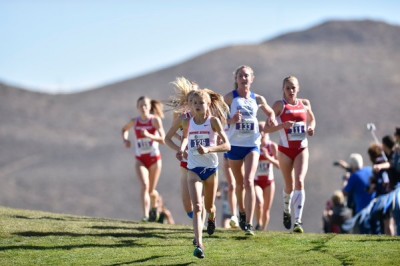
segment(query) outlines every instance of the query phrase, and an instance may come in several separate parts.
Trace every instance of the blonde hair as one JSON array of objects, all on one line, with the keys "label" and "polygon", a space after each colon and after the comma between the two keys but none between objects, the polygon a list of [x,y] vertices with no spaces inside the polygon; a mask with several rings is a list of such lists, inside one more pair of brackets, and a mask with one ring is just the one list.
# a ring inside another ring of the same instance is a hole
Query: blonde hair
[{"label": "blonde hair", "polygon": [[333,204],[336,206],[340,205],[344,205],[345,201],[345,198],[343,192],[340,190],[336,190],[333,194],[331,199],[332,199]]},{"label": "blonde hair", "polygon": [[146,96],[142,96],[138,98],[137,103],[137,105],[140,101],[145,100],[143,101],[147,100],[150,101],[150,107],[151,105],[150,112],[150,113],[160,117],[160,118],[164,118],[163,105],[160,101],[152,99]]},{"label": "blonde hair", "polygon": [[191,95],[192,92],[198,90],[198,85],[196,82],[190,81],[183,77],[177,77],[175,81],[171,82],[171,83],[174,87],[175,91],[175,95],[171,96],[169,102],[166,104],[176,110],[175,111],[175,112],[180,113],[184,113],[188,111],[189,111],[189,102]]},{"label": "blonde hair", "polygon": [[193,91],[191,94],[191,98],[197,96],[209,103],[209,115],[215,116],[216,117],[220,119],[223,125],[227,124],[226,123],[226,116],[229,112],[229,108],[227,104],[225,102],[222,95],[219,94],[215,92],[210,89],[204,88],[205,89]]},{"label": "blonde hair", "polygon": [[296,83],[299,84],[298,78],[294,76],[288,76],[284,78],[283,81],[283,89],[285,86],[286,82]]},{"label": "blonde hair", "polygon": [[234,76],[234,89],[237,89],[238,87],[237,81],[235,80],[237,80],[237,76],[240,70],[246,68],[250,70],[251,70],[252,77],[254,77],[254,71],[250,66],[246,65],[242,65],[240,66],[233,72]]}]

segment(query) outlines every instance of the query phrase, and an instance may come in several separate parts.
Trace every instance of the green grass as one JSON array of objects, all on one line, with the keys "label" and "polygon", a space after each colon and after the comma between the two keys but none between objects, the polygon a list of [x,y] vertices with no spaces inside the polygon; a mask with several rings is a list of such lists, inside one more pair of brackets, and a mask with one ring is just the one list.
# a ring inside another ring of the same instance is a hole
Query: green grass
[{"label": "green grass", "polygon": [[193,256],[194,247],[192,246],[193,232],[190,226],[167,225],[85,217],[13,209],[0,207],[0,265],[131,265],[135,264],[148,265],[309,265],[393,265],[400,261],[400,237],[321,234],[296,234],[284,232],[259,232],[253,237],[246,237],[242,231],[217,229],[216,233],[211,237],[205,235],[206,259],[200,260]]}]

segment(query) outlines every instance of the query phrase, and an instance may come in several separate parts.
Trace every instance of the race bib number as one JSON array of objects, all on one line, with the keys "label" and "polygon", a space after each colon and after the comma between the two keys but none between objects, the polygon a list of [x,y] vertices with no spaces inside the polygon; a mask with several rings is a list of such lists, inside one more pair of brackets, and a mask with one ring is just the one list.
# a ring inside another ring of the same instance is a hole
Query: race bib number
[{"label": "race bib number", "polygon": [[305,139],[306,137],[306,124],[303,122],[297,122],[289,129],[288,134],[288,140],[291,141],[301,141]]},{"label": "race bib number", "polygon": [[254,132],[255,125],[253,121],[251,120],[245,120],[239,123],[236,123],[236,130],[240,132],[242,134],[248,134]]},{"label": "race bib number", "polygon": [[148,138],[142,138],[137,140],[137,147],[139,151],[140,155],[141,154],[151,153],[152,149],[152,140]]},{"label": "race bib number", "polygon": [[269,170],[270,164],[268,161],[259,161],[259,165],[257,171],[257,175],[267,175],[269,174]]},{"label": "race bib number", "polygon": [[208,134],[197,134],[199,135],[194,135],[194,136],[190,138],[189,143],[190,150],[191,150],[193,155],[199,155],[197,149],[200,145],[204,147],[209,147],[210,145],[210,139]]}]

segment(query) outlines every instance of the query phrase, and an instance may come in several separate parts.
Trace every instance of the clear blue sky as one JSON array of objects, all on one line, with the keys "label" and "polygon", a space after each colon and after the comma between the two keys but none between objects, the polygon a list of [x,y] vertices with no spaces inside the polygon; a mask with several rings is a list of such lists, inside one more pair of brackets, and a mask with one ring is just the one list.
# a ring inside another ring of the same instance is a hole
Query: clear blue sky
[{"label": "clear blue sky", "polygon": [[305,29],[331,19],[375,19],[400,26],[400,1],[396,0],[365,1],[355,0],[322,1],[316,0],[309,1],[287,0],[275,1],[259,0],[261,1],[163,0],[130,1],[126,0],[0,0],[0,81],[29,89],[51,93],[74,92],[87,89],[137,76],[182,62],[200,54],[218,48],[238,44],[256,44],[284,33]]}]

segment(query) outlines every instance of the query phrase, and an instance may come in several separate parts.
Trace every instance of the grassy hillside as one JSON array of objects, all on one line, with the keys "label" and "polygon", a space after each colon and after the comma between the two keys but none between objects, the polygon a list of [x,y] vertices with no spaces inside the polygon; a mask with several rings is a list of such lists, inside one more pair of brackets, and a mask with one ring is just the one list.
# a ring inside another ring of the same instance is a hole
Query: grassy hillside
[{"label": "grassy hillside", "polygon": [[193,234],[190,226],[167,225],[85,217],[13,209],[0,207],[0,265],[127,265],[140,263],[144,265],[190,265],[194,264],[215,265],[337,265],[392,265],[400,261],[400,238],[382,236],[302,234],[282,233],[258,233],[253,237],[247,237],[240,230],[217,230],[215,235],[205,238],[206,258],[201,260],[194,257],[192,244]]}]

